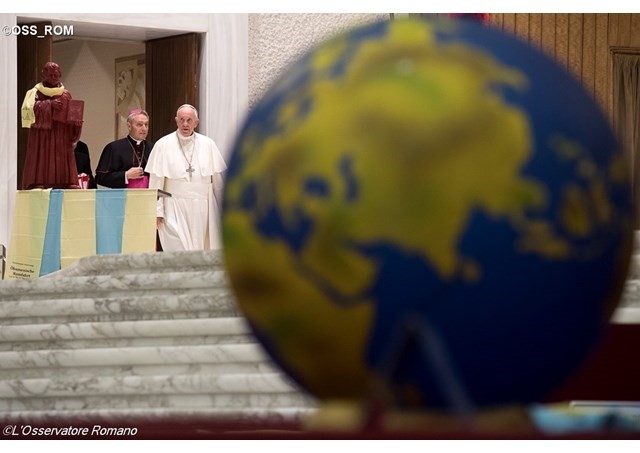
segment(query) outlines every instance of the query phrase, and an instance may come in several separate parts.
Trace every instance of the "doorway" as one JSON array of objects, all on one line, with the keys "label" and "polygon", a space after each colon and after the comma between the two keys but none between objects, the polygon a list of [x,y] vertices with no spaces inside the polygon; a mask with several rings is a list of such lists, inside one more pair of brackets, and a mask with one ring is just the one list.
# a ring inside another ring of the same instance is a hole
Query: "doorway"
[{"label": "doorway", "polygon": [[[637,213],[640,209],[640,48],[628,49],[612,49],[613,81],[613,120],[615,129],[629,163],[632,170],[631,175],[633,204]],[[640,230],[640,215],[636,215],[635,222],[635,228]]]}]

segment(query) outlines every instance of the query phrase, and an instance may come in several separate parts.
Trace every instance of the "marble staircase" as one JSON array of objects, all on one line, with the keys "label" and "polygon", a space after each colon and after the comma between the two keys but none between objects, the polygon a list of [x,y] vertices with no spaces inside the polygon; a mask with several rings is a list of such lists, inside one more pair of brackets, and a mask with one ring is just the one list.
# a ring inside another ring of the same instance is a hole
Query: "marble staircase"
[{"label": "marble staircase", "polygon": [[[188,420],[190,416],[206,421],[217,418],[229,421],[269,423],[298,422],[316,410],[317,402],[298,388],[276,368],[253,337],[235,302],[228,284],[219,252],[162,253],[111,255],[84,258],[71,267],[34,281],[0,281],[0,423],[50,423],[52,419],[131,420]],[[640,324],[640,239],[638,235],[625,293],[612,322]]]},{"label": "marble staircase", "polygon": [[315,409],[315,401],[295,386],[272,364],[251,334],[234,301],[222,267],[221,253],[216,252],[163,253],[85,257],[73,266],[35,281],[0,281],[0,420],[21,421],[46,420],[55,417],[86,417],[123,420],[128,417],[171,418],[198,415],[242,421],[296,421]]}]

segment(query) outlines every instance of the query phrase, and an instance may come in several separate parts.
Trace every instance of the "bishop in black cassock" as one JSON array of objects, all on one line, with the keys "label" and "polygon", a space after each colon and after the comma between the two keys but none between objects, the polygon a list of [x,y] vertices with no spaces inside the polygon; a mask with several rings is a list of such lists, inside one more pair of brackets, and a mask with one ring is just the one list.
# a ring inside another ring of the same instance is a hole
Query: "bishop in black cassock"
[{"label": "bishop in black cassock", "polygon": [[133,167],[145,167],[154,144],[154,142],[145,139],[137,143],[130,135],[122,139],[114,141],[106,145],[102,152],[96,171],[95,180],[98,185],[114,188],[127,188],[127,183],[125,176],[126,171]]}]

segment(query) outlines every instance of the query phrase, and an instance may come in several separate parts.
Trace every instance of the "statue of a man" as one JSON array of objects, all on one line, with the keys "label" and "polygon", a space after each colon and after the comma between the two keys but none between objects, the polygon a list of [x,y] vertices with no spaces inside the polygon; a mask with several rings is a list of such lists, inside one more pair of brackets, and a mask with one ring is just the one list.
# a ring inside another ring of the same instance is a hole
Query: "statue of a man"
[{"label": "statue of a man", "polygon": [[64,189],[79,188],[77,170],[74,153],[74,146],[81,135],[83,107],[82,101],[73,101],[70,92],[66,90],[61,82],[61,71],[59,65],[54,62],[47,62],[42,71],[43,81],[27,92],[22,107],[22,126],[30,129],[28,138],[27,149],[22,181],[22,189],[45,188],[53,188]]}]

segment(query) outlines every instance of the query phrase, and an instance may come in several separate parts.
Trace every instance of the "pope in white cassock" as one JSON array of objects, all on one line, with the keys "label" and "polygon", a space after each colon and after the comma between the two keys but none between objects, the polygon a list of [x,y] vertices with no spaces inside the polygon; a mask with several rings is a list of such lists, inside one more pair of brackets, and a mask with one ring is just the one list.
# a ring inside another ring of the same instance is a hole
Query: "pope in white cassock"
[{"label": "pope in white cassock", "polygon": [[159,237],[164,251],[221,249],[220,217],[223,191],[223,173],[227,167],[221,154],[214,141],[208,137],[194,131],[199,122],[197,110],[187,103],[178,108],[176,115],[177,130],[163,137],[156,142],[145,169],[150,174],[149,189],[161,189],[170,193],[172,197],[160,197],[157,206],[157,222]]}]

